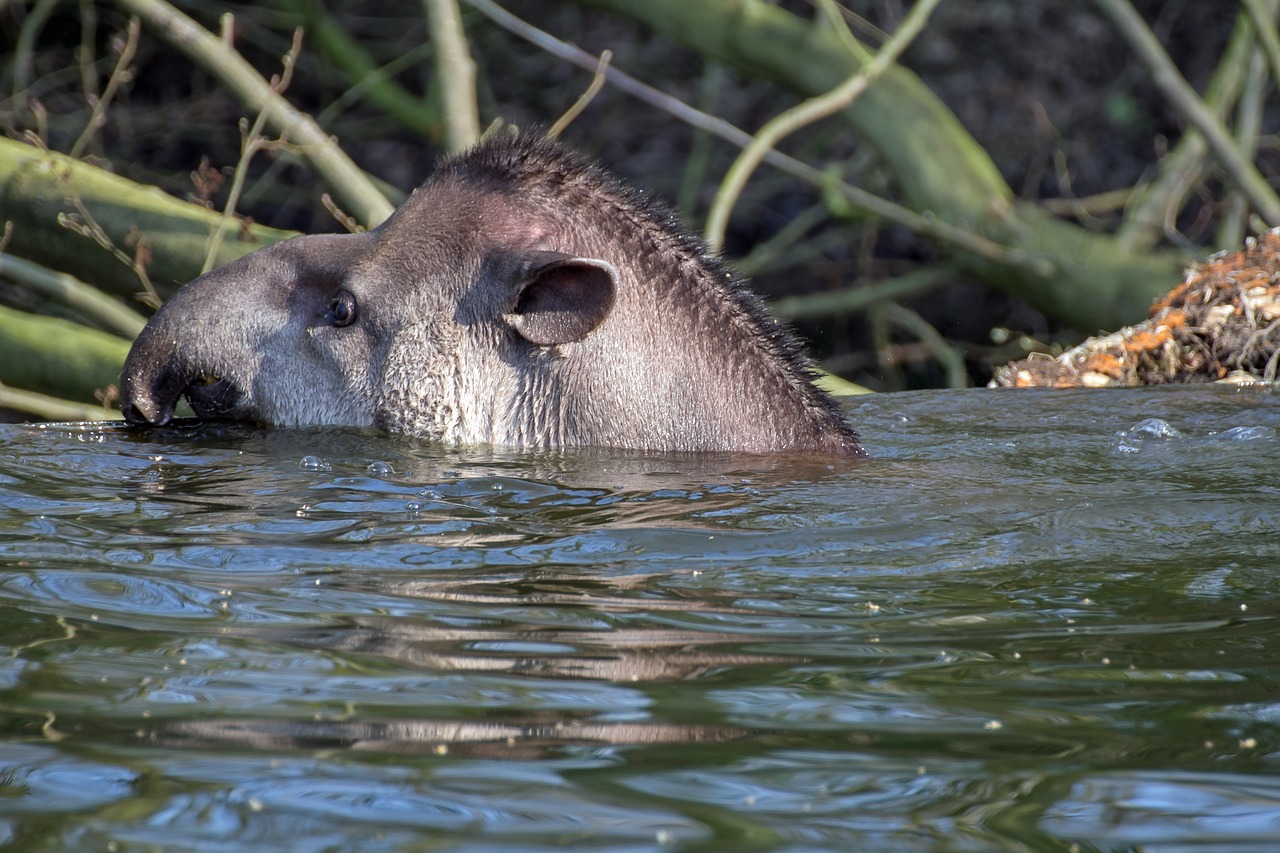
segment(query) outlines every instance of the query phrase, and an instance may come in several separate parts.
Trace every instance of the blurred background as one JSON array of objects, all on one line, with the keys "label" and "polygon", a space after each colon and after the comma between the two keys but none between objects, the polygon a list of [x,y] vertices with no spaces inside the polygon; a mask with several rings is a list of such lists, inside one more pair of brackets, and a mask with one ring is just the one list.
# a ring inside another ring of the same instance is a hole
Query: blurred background
[{"label": "blurred background", "polygon": [[[1092,333],[1142,319],[1150,299],[1178,283],[1183,267],[1273,224],[1237,187],[1139,56],[1108,4],[1034,0],[943,0],[895,68],[850,108],[786,135],[778,150],[828,176],[825,186],[763,164],[754,172],[728,218],[723,250],[807,339],[825,369],[877,391],[986,383],[995,366],[1033,351],[1055,352]],[[592,58],[611,51],[610,68],[751,134],[776,115],[857,71],[859,50],[875,52],[901,24],[914,4],[888,0],[843,2],[835,25],[830,4],[709,0],[632,4],[603,0],[503,0],[498,10],[591,57],[575,64],[535,43],[487,3],[459,3],[481,126],[550,127],[593,83]],[[130,32],[137,3],[0,2],[0,126],[29,152],[44,148],[217,211],[225,207],[256,114],[147,16]],[[253,3],[178,2],[174,7],[233,48],[265,78],[278,75],[299,27],[302,46],[283,97],[317,121],[394,205],[427,176],[447,145],[444,91],[429,14],[416,3],[276,0]],[[1273,187],[1280,171],[1274,77],[1257,25],[1259,10],[1274,24],[1276,2],[1135,1],[1131,8],[1192,89],[1224,122],[1245,160]],[[563,132],[561,138],[673,206],[698,234],[738,147],[607,82]],[[268,125],[243,171],[235,212],[242,222],[302,233],[344,229],[320,198],[329,188],[304,157]],[[12,222],[9,251],[55,273],[68,251],[55,229],[24,243],[22,230],[48,210],[0,189],[0,219]],[[83,325],[102,325],[19,276],[0,271],[0,304],[26,315],[61,316]],[[975,247],[860,207],[836,183],[852,185],[928,222],[942,221],[980,242]],[[94,280],[92,263],[77,266],[78,278],[143,314],[179,282],[156,276],[151,293]],[[139,258],[123,237],[95,262],[117,273]],[[85,397],[9,370],[0,381],[69,399]],[[43,191],[45,203],[67,207],[70,193]],[[0,181],[16,182],[16,166],[0,167]],[[7,361],[35,356],[9,348]]]}]

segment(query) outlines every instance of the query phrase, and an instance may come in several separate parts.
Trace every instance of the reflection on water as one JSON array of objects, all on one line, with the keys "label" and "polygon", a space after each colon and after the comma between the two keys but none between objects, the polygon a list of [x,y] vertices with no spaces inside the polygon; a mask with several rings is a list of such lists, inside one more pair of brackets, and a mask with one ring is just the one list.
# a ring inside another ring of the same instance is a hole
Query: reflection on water
[{"label": "reflection on water", "polygon": [[144,434],[109,426],[4,427],[0,474],[0,843],[26,849],[602,849],[1164,849],[1267,849],[1280,834],[1276,756],[1280,754],[1280,536],[1280,406],[1270,389],[1177,388],[1114,392],[935,392],[874,397],[850,405],[874,458],[862,463],[592,452],[549,454],[443,449],[367,432],[186,425]]}]

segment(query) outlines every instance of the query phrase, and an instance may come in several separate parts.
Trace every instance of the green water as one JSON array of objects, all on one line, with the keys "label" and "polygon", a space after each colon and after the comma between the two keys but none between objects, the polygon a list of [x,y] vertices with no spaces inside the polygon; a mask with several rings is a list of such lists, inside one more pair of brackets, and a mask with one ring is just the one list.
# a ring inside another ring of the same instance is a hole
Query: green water
[{"label": "green water", "polygon": [[0,426],[0,844],[22,850],[730,850],[1274,850],[1280,840],[1280,397],[1268,389],[1184,388],[1115,392],[931,392],[863,398],[849,406],[874,459],[852,467],[611,453],[531,454],[446,450],[368,433],[201,426],[134,434],[114,427]]}]

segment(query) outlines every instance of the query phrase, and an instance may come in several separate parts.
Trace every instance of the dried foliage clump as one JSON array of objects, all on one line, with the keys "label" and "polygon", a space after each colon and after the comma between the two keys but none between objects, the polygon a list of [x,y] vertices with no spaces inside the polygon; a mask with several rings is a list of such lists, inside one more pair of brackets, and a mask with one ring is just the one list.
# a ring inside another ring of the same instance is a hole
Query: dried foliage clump
[{"label": "dried foliage clump", "polygon": [[1274,229],[1246,242],[1245,251],[1221,254],[1189,269],[1184,282],[1154,302],[1148,320],[1106,336],[1094,337],[1055,358],[1039,354],[998,368],[990,387],[1101,387],[1150,385],[1171,383],[1275,381],[1280,364],[1280,229]]}]

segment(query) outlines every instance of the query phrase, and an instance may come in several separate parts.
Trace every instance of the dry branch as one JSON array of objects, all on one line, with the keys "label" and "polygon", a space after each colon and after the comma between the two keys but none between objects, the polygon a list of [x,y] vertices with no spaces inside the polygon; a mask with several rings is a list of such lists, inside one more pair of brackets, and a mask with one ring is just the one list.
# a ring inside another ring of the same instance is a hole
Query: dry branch
[{"label": "dry branch", "polygon": [[265,112],[273,131],[294,145],[342,204],[367,226],[372,227],[390,215],[394,208],[370,180],[314,121],[273,92],[270,85],[236,52],[220,39],[162,0],[118,0],[120,5],[140,17],[173,45],[214,76],[253,113]]}]

